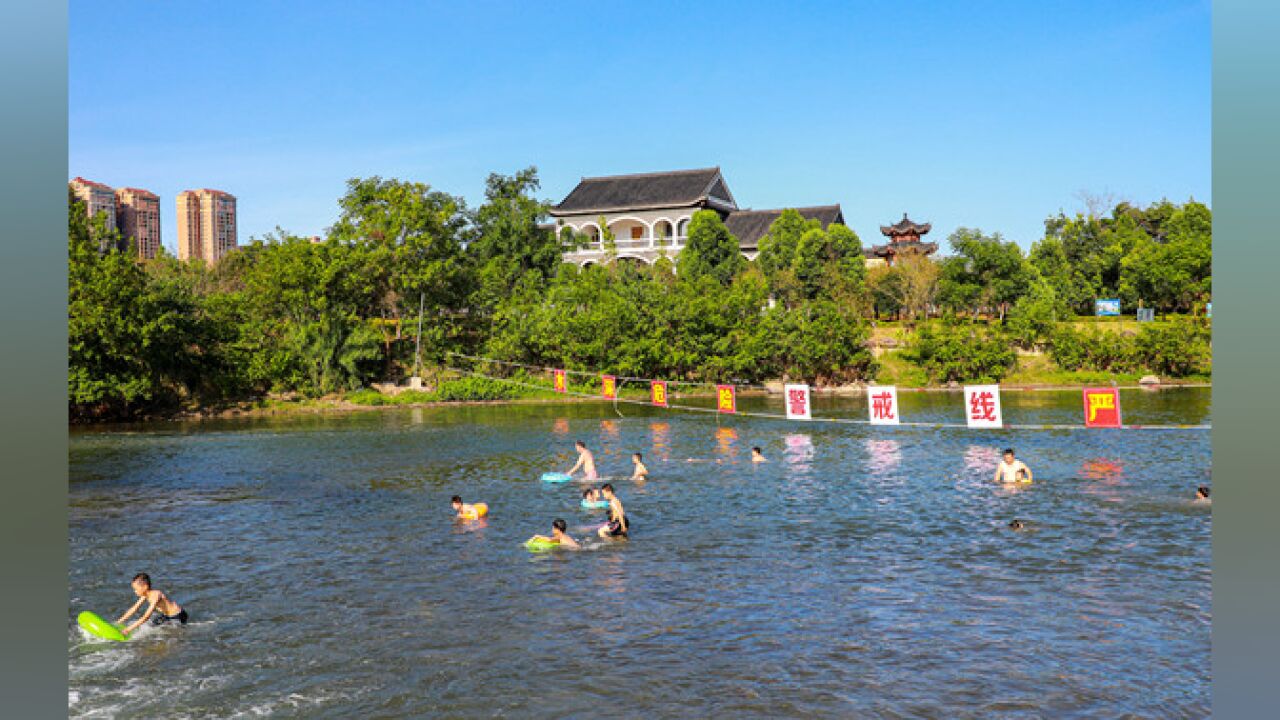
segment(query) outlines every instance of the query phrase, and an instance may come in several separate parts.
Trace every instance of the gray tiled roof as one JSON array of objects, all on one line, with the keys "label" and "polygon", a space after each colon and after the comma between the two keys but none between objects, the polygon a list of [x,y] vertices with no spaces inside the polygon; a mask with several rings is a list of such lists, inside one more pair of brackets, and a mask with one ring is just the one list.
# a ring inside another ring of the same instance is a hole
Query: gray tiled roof
[{"label": "gray tiled roof", "polygon": [[[610,211],[673,207],[684,207],[713,205],[727,211],[735,209],[736,205],[721,176],[719,167],[702,169],[587,178],[583,178],[562,202],[552,208],[552,215],[560,215]],[[714,202],[707,197],[715,184],[716,194],[729,204]]]},{"label": "gray tiled roof", "polygon": [[[774,209],[770,210],[744,210],[731,212],[725,220],[725,225],[739,242],[740,247],[747,249],[757,248],[760,238],[766,234],[774,221],[780,216],[784,209]],[[833,223],[845,224],[840,205],[832,205],[794,208],[806,219],[818,219],[824,228]]]}]

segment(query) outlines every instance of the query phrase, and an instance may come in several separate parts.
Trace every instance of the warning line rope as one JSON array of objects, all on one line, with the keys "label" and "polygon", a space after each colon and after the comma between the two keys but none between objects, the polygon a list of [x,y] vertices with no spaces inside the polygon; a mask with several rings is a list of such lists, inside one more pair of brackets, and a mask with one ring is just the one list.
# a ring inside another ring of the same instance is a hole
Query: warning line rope
[{"label": "warning line rope", "polygon": [[[818,423],[860,425],[873,425],[870,420],[865,419],[815,416],[808,420],[792,420],[784,414],[738,410],[733,413],[721,413],[718,409],[684,405],[670,404],[663,406],[655,405],[648,401],[622,398],[618,392],[613,399],[615,412],[619,403],[636,405],[652,408],[718,415],[726,414],[745,417],[806,423]],[[473,371],[446,366],[445,369],[465,375],[532,389],[591,399],[602,399],[600,395],[569,390],[558,392],[549,387],[507,378],[500,378]],[[1067,424],[1005,424],[998,428],[986,428],[986,430],[1098,430],[1083,425]],[[1211,430],[1211,424],[1181,424],[1177,425],[1125,425],[1117,429],[1136,430],[1201,431]],[[964,423],[926,422],[900,422],[896,427],[975,429]],[[878,427],[895,427],[892,425],[878,425]]]}]

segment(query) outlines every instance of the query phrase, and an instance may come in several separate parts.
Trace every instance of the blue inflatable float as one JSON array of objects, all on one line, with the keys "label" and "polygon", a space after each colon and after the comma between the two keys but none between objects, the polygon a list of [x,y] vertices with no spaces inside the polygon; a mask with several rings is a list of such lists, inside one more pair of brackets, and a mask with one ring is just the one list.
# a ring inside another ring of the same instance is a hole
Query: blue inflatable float
[{"label": "blue inflatable float", "polygon": [[570,474],[559,472],[546,472],[541,475],[542,482],[553,483],[561,483],[568,482],[571,478]]}]

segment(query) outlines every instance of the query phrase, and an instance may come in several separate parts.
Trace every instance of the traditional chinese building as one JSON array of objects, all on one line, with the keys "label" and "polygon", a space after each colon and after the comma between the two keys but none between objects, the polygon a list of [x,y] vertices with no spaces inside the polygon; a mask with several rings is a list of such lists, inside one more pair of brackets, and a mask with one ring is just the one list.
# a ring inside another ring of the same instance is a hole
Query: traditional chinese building
[{"label": "traditional chinese building", "polygon": [[[576,234],[587,238],[586,247],[565,253],[564,260],[583,266],[603,261],[605,250],[602,238],[604,229],[613,234],[617,258],[652,264],[662,252],[674,259],[687,243],[688,226],[694,212],[707,208],[718,213],[748,259],[754,259],[758,253],[760,240],[783,210],[755,210],[739,208],[719,169],[715,168],[584,178],[550,213],[554,221],[554,230],[562,235]],[[824,228],[832,223],[845,224],[841,209],[837,204],[795,209],[805,218],[819,220]]]},{"label": "traditional chinese building", "polygon": [[936,243],[922,242],[921,237],[931,231],[931,223],[920,224],[910,220],[905,212],[902,220],[895,224],[886,226],[880,226],[880,232],[890,240],[887,244],[871,246],[865,250],[868,265],[893,265],[897,257],[912,254],[928,256],[936,252],[938,248]]}]

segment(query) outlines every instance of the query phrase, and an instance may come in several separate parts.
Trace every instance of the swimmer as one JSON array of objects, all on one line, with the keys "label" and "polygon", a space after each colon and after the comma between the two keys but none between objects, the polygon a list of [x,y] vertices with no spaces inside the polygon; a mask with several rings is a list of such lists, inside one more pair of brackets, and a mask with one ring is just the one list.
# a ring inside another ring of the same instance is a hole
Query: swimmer
[{"label": "swimmer", "polygon": [[595,488],[587,488],[582,491],[582,499],[586,502],[599,502],[601,499],[599,490]]},{"label": "swimmer", "polygon": [[575,549],[580,547],[579,543],[566,533],[567,525],[564,519],[556,518],[552,524],[552,536],[535,535],[529,540],[539,540],[560,545],[566,547]]},{"label": "swimmer", "polygon": [[995,472],[994,482],[1009,484],[1020,483],[1032,483],[1033,475],[1031,471],[1023,462],[1016,460],[1014,450],[1010,448],[1004,451],[1002,460],[998,465]]},{"label": "swimmer", "polygon": [[642,454],[637,452],[632,455],[633,467],[633,474],[631,477],[632,480],[639,481],[646,479],[648,475],[648,471],[642,460]]},{"label": "swimmer", "polygon": [[115,622],[117,626],[121,625],[145,603],[149,604],[146,610],[134,623],[123,629],[124,635],[132,635],[135,630],[149,619],[157,626],[175,620],[184,625],[188,622],[188,613],[162,591],[152,587],[148,573],[137,573],[130,584],[139,600]]},{"label": "swimmer", "polygon": [[581,467],[584,473],[584,478],[588,480],[593,480],[598,479],[598,475],[595,466],[593,453],[588,450],[584,442],[579,440],[575,443],[575,447],[579,455],[578,461],[566,474],[571,476]]},{"label": "swimmer", "polygon": [[609,501],[608,516],[608,523],[598,530],[598,535],[602,538],[627,538],[629,534],[629,523],[622,504],[615,494],[612,484],[606,483],[601,488],[601,492],[604,498]]},{"label": "swimmer", "polygon": [[754,463],[763,463],[768,461],[762,454],[762,451],[760,447],[756,446],[751,448],[751,461]]},{"label": "swimmer", "polygon": [[1196,491],[1195,501],[1200,502],[1211,502],[1210,497],[1210,489],[1206,486],[1199,486]]},{"label": "swimmer", "polygon": [[457,514],[455,518],[462,519],[477,519],[481,516],[475,505],[469,504],[464,504],[460,496],[454,495],[451,500],[451,505]]},{"label": "swimmer", "polygon": [[1015,531],[1019,531],[1025,529],[1025,525],[1022,520],[1014,519],[1008,523],[1008,528]]}]

